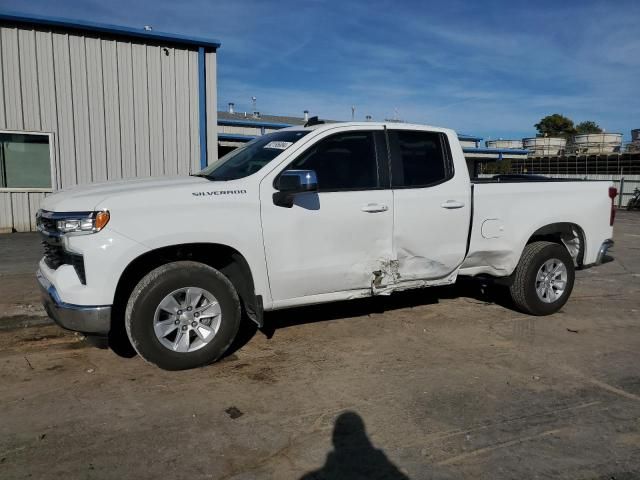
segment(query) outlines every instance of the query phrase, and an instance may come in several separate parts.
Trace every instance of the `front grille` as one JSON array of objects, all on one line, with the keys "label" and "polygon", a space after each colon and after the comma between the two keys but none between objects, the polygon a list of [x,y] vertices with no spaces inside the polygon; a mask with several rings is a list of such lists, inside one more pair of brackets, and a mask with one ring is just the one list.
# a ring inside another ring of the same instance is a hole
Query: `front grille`
[{"label": "front grille", "polygon": [[65,251],[63,247],[58,243],[59,239],[55,238],[53,239],[46,239],[42,242],[44,249],[44,260],[47,266],[52,269],[55,270],[62,265],[72,265],[74,268],[82,284],[86,285],[86,276],[83,255],[72,253]]},{"label": "front grille", "polygon": [[49,243],[46,239],[42,242],[44,249],[44,254],[45,262],[49,268],[54,270],[64,264],[66,255],[62,246]]}]

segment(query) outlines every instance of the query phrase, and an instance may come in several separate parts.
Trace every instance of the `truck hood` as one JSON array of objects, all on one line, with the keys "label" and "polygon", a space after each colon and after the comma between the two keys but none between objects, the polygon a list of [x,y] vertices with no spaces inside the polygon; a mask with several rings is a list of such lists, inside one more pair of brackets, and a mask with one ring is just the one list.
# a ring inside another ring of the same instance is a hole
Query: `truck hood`
[{"label": "truck hood", "polygon": [[98,205],[109,198],[125,194],[143,195],[155,191],[161,191],[169,196],[173,191],[191,187],[202,188],[217,182],[212,182],[204,177],[186,176],[178,177],[163,177],[123,180],[92,184],[64,189],[46,197],[40,207],[45,210],[58,212],[85,211],[95,210]]}]

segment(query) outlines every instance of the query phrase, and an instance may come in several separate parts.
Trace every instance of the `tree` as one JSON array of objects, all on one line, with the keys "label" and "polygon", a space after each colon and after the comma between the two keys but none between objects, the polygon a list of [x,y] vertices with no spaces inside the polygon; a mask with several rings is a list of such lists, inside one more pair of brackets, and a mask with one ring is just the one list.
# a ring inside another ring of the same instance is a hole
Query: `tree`
[{"label": "tree", "polygon": [[575,129],[577,134],[603,133],[603,130],[599,125],[593,121],[583,121],[576,125]]},{"label": "tree", "polygon": [[556,112],[555,114],[549,115],[541,119],[540,122],[534,125],[538,132],[538,136],[561,137],[568,138],[575,134],[576,130],[574,126],[574,122],[569,118]]}]

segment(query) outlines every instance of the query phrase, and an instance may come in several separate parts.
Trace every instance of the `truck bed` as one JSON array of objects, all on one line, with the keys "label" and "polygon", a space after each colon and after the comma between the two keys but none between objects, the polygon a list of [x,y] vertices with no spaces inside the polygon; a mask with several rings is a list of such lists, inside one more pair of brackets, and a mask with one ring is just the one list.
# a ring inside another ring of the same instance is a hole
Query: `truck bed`
[{"label": "truck bed", "polygon": [[[610,222],[611,200],[609,196],[610,181],[585,181],[577,179],[566,180],[541,177],[510,175],[484,179],[473,179],[471,188],[472,204],[472,216],[467,255],[461,267],[460,275],[486,274],[496,276],[507,276],[513,273],[526,243],[534,235],[544,235],[542,228],[551,224],[567,224],[567,243],[574,241],[574,257],[579,263],[589,264],[595,262],[600,246],[610,235]],[[571,240],[571,230],[574,234]]]}]

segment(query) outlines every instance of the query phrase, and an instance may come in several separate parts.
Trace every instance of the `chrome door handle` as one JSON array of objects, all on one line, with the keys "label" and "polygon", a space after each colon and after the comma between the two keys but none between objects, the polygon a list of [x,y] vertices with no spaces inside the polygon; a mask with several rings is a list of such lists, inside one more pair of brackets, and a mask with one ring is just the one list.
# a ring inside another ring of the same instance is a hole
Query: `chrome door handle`
[{"label": "chrome door handle", "polygon": [[448,200],[442,204],[441,205],[442,208],[449,209],[458,209],[463,207],[466,205],[462,202],[460,202],[453,200]]},{"label": "chrome door handle", "polygon": [[388,206],[383,204],[379,204],[371,203],[361,207],[362,212],[373,213],[384,212],[388,210]]}]

